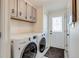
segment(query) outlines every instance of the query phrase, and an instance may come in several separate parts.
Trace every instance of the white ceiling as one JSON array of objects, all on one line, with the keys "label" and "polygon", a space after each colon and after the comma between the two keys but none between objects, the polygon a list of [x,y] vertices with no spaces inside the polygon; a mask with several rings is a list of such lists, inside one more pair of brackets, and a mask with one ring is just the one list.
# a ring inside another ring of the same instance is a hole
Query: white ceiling
[{"label": "white ceiling", "polygon": [[66,8],[66,7],[68,0],[29,0],[30,2],[34,4],[38,7],[41,7],[42,6],[46,8],[46,10],[51,11],[58,10]]}]

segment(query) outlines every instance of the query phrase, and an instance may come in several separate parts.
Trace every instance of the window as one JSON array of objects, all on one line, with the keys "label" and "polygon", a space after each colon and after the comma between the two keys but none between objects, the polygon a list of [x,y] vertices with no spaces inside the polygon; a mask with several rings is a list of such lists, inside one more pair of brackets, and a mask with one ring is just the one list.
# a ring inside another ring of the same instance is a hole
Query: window
[{"label": "window", "polygon": [[53,17],[52,20],[52,31],[55,32],[62,32],[62,16],[60,17]]}]

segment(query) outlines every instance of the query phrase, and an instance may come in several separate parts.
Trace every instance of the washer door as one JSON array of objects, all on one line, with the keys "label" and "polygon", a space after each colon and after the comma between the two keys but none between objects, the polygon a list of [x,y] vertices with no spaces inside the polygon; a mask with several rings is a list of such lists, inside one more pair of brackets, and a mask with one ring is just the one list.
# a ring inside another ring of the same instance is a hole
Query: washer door
[{"label": "washer door", "polygon": [[39,50],[41,53],[45,50],[46,44],[46,39],[43,37],[40,42],[39,45]]},{"label": "washer door", "polygon": [[25,49],[22,55],[22,58],[35,58],[37,53],[37,45],[33,42],[31,43],[29,43]]}]

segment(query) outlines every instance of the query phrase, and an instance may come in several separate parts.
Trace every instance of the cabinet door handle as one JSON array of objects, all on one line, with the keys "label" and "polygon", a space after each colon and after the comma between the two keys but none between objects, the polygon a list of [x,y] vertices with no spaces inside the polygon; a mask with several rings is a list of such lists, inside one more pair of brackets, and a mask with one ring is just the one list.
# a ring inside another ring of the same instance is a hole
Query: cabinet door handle
[{"label": "cabinet door handle", "polygon": [[34,20],[36,20],[36,17],[34,17]]},{"label": "cabinet door handle", "polygon": [[27,19],[27,16],[24,18]]},{"label": "cabinet door handle", "polygon": [[19,15],[22,16],[22,12],[19,12]]},{"label": "cabinet door handle", "polygon": [[30,19],[32,19],[32,16],[30,16]]},{"label": "cabinet door handle", "polygon": [[13,8],[11,13],[15,13],[15,10]]}]

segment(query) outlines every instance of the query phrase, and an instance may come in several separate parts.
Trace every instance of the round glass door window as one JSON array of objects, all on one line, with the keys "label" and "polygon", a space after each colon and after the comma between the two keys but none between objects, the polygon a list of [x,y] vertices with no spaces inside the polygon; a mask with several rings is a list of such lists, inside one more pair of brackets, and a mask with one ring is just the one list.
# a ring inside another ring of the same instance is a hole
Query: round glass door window
[{"label": "round glass door window", "polygon": [[39,49],[41,53],[45,50],[46,43],[46,39],[44,38],[42,38],[39,44]]},{"label": "round glass door window", "polygon": [[33,42],[31,43],[29,43],[25,49],[22,55],[22,58],[35,58],[37,53],[37,45]]}]

